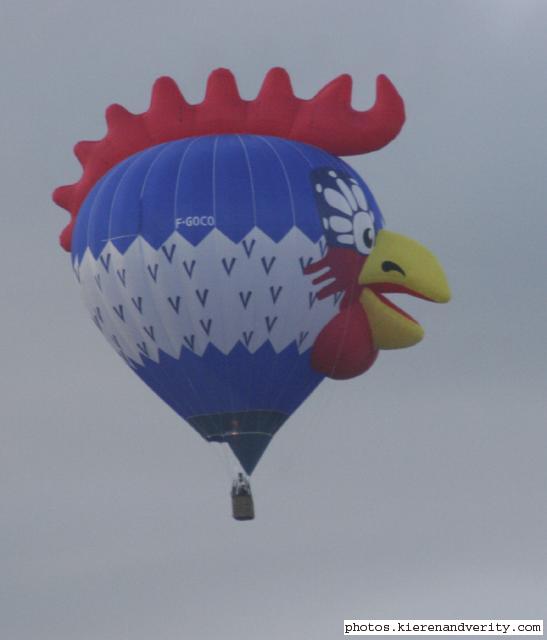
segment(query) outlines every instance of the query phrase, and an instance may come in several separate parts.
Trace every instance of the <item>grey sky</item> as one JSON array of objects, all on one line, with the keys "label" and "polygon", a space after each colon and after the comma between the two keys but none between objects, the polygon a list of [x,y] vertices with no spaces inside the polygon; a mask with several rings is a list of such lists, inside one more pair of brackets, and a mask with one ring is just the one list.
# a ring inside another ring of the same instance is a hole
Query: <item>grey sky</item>
[{"label": "grey sky", "polygon": [[[0,12],[0,48],[2,71],[0,174],[2,178],[2,388],[0,446],[0,637],[12,640],[173,640],[183,638],[331,639],[341,636],[343,618],[547,618],[546,325],[545,277],[547,130],[547,4],[525,0],[414,2],[323,1],[217,2],[19,2],[4,0]],[[201,101],[208,72],[221,65],[234,70],[243,97],[254,97],[268,68],[279,65],[289,69],[297,95],[308,98],[335,76],[346,71],[354,75],[354,106],[364,108],[372,102],[376,74],[387,73],[406,101],[407,123],[397,140],[378,153],[349,160],[371,185],[390,228],[421,240],[441,258],[454,292],[448,307],[405,300],[403,305],[427,328],[425,341],[413,349],[383,354],[366,376],[344,383],[324,383],[275,438],[253,477],[258,519],[236,524],[229,516],[228,477],[221,458],[124,367],[88,319],[68,259],[56,239],[68,216],[49,200],[53,187],[76,180],[81,170],[70,149],[77,140],[103,137],[105,106],[117,101],[134,111],[146,110],[153,79],[171,74],[190,101]]]}]

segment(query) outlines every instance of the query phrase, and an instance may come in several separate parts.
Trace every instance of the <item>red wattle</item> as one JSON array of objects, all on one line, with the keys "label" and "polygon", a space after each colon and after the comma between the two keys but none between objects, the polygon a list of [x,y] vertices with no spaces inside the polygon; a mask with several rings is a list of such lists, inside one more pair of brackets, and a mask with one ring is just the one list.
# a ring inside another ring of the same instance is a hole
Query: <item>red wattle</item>
[{"label": "red wattle", "polygon": [[372,366],[378,354],[378,350],[374,347],[371,330],[365,313],[361,305],[357,302],[342,310],[323,328],[316,339],[312,350],[311,359],[312,368],[328,377],[335,379],[348,379],[362,374]]}]

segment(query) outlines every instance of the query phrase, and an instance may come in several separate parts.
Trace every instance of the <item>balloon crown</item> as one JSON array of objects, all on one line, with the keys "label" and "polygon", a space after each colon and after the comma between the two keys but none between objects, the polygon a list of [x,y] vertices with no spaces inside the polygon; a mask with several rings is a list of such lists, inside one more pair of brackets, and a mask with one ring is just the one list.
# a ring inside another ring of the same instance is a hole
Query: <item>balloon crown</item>
[{"label": "balloon crown", "polygon": [[83,168],[83,175],[77,183],[56,188],[52,199],[71,214],[71,220],[60,235],[60,243],[65,250],[70,251],[72,232],[80,206],[95,183],[114,166],[131,155],[158,144],[189,137],[207,135],[237,133],[275,136],[316,146],[335,155],[354,155],[374,151],[383,147],[396,137],[405,121],[404,102],[386,75],[379,75],[376,84],[376,99],[374,105],[366,111],[355,111],[351,105],[352,78],[347,73],[337,77],[321,89],[313,98],[307,100],[295,97],[288,72],[281,68],[273,68],[266,75],[257,97],[253,100],[245,100],[240,97],[234,75],[227,69],[216,69],[209,76],[204,100],[198,104],[188,104],[174,80],[169,77],[161,77],[154,83],[149,110],[141,114],[133,114],[120,105],[112,104],[106,109],[107,134],[100,141],[82,141],[75,144],[74,151]]}]

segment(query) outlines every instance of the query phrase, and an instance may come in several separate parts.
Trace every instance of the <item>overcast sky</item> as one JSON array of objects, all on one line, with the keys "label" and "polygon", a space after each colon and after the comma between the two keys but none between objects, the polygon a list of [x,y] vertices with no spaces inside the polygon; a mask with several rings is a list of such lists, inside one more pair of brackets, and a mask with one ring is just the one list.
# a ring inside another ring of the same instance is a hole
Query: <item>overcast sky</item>
[{"label": "overcast sky", "polygon": [[[3,1],[0,9],[1,109],[2,312],[0,318],[2,381],[0,448],[0,638],[19,640],[331,639],[341,636],[343,618],[547,618],[546,326],[547,4],[540,1],[207,1]],[[371,186],[390,228],[421,240],[440,257],[452,286],[453,301],[444,307],[406,299],[403,304],[426,328],[426,339],[414,349],[385,353],[365,376],[345,383],[325,382],[275,438],[253,476],[257,520],[238,524],[230,518],[229,479],[222,457],[144,386],[107,345],[88,318],[66,255],[56,239],[68,216],[49,199],[54,187],[77,180],[81,170],[71,151],[75,141],[104,136],[104,107],[116,101],[137,112],[147,109],[151,85],[158,75],[172,75],[190,102],[202,100],[207,74],[220,65],[234,70],[243,97],[255,96],[267,69],[279,65],[289,69],[297,95],[308,98],[333,77],[348,71],[354,78],[354,106],[365,109],[373,100],[376,74],[387,73],[405,99],[408,119],[400,136],[383,151],[350,160]]]}]

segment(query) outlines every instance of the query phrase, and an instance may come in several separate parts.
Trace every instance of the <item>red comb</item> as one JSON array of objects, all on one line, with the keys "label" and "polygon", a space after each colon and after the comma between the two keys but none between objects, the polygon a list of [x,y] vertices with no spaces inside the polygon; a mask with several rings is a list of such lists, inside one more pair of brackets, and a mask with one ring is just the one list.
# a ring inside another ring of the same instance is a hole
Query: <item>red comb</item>
[{"label": "red comb", "polygon": [[71,185],[59,187],[54,191],[53,201],[70,212],[71,221],[61,234],[60,241],[63,248],[70,252],[72,231],[79,208],[93,185],[111,168],[132,154],[160,143],[192,136],[232,133],[271,135],[311,144],[339,156],[362,154],[379,149],[391,141],[399,133],[405,118],[403,101],[389,79],[383,75],[377,76],[375,104],[367,111],[356,111],[351,106],[352,78],[346,74],[334,79],[309,100],[300,99],[294,95],[288,73],[283,68],[273,68],[267,73],[259,93],[254,100],[244,100],[240,97],[234,76],[228,69],[217,69],[209,75],[204,102],[192,105],[186,102],[174,81],[168,77],[161,77],[154,83],[149,111],[135,115],[116,103],[106,109],[107,135],[100,141],[81,141],[75,145],[74,151],[83,168],[83,174],[79,181]]}]

